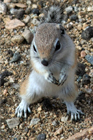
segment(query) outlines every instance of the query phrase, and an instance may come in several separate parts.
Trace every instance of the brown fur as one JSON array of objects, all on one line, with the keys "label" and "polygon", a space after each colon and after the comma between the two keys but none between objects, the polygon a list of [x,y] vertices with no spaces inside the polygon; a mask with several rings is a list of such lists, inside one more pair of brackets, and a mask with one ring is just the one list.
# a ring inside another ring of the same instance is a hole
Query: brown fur
[{"label": "brown fur", "polygon": [[28,75],[21,85],[20,88],[20,95],[25,95],[26,94],[26,90],[27,88],[29,75]]}]

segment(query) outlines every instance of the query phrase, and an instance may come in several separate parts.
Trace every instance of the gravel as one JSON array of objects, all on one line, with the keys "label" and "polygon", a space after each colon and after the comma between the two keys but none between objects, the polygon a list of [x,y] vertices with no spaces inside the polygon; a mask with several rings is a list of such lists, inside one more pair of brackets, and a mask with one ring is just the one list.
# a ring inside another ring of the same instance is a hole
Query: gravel
[{"label": "gravel", "polygon": [[[80,94],[78,98],[76,99],[75,104],[77,108],[83,111],[85,115],[81,116],[80,120],[76,122],[72,122],[66,115],[66,107],[64,103],[59,100],[59,98],[54,98],[48,99],[48,98],[41,100],[34,104],[30,106],[32,113],[28,115],[27,119],[21,118],[15,118],[15,110],[18,105],[21,99],[18,97],[20,84],[24,80],[31,69],[30,60],[30,44],[32,40],[32,32],[35,33],[36,28],[40,23],[41,17],[46,19],[44,11],[47,11],[51,5],[55,4],[52,0],[48,1],[42,1],[33,0],[35,1],[27,0],[28,1],[22,0],[5,0],[2,2],[0,2],[0,83],[0,127],[0,139],[5,140],[9,139],[18,140],[29,139],[33,140],[42,138],[48,140],[67,140],[65,139],[72,140],[76,140],[76,138],[84,140],[93,140],[93,30],[92,32],[93,24],[93,2],[90,0],[64,0],[62,1],[56,0],[55,5],[61,6],[62,12],[62,18],[60,19],[63,24],[66,31],[70,36],[73,40],[77,51],[77,58],[78,64],[76,74],[75,81],[78,87],[78,90]],[[22,18],[21,16],[17,17],[17,14],[11,14],[10,11],[11,7],[17,10],[23,9]],[[12,38],[16,37],[17,35],[23,37],[24,39],[21,43],[16,42],[12,42]],[[21,36],[27,29],[31,34],[28,38]],[[5,121],[9,119],[10,123],[13,118],[12,125],[14,127],[10,128],[11,124],[10,125]],[[18,58],[13,59],[15,53],[18,53]],[[15,119],[19,119],[18,123],[15,123]],[[13,74],[7,74],[6,70],[7,71]],[[32,12],[33,9],[37,11]],[[10,63],[12,59],[13,63]],[[21,54],[21,59],[19,58]],[[61,19],[64,18],[64,21]],[[32,123],[32,125],[29,124]]]}]

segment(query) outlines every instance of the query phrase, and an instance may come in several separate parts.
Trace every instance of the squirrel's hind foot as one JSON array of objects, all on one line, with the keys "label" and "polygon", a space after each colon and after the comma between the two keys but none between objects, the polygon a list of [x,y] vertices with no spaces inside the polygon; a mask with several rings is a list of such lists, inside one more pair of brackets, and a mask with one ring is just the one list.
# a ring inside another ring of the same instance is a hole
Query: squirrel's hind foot
[{"label": "squirrel's hind foot", "polygon": [[67,110],[67,114],[69,115],[70,113],[71,117],[71,120],[76,120],[74,121],[80,120],[80,115],[84,115],[84,113],[80,110],[78,110],[75,106],[73,102],[66,102]]},{"label": "squirrel's hind foot", "polygon": [[24,116],[24,118],[27,118],[27,112],[31,113],[31,111],[29,107],[29,103],[28,105],[24,100],[22,100],[18,107],[16,108],[15,115],[16,113],[17,117],[21,117]]}]

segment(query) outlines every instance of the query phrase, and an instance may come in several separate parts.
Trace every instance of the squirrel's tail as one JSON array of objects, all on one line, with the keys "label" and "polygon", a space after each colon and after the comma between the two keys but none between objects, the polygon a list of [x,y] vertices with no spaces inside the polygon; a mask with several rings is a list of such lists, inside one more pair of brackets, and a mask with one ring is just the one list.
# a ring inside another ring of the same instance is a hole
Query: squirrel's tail
[{"label": "squirrel's tail", "polygon": [[58,6],[52,6],[46,11],[44,11],[45,15],[44,19],[40,22],[44,23],[42,22],[49,23],[61,23],[62,19],[62,9]]}]

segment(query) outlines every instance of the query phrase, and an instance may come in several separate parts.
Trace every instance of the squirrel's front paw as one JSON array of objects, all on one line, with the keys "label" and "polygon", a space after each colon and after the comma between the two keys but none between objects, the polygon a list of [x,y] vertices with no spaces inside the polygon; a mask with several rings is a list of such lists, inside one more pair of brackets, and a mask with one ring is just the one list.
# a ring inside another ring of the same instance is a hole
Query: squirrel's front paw
[{"label": "squirrel's front paw", "polygon": [[57,85],[59,85],[59,83],[53,75],[52,73],[47,73],[49,74],[46,74],[45,78],[47,81]]},{"label": "squirrel's front paw", "polygon": [[22,117],[23,114],[24,118],[27,118],[27,110],[30,114],[31,112],[31,111],[28,104],[24,101],[22,100],[18,107],[16,109],[15,113],[17,116],[18,117]]},{"label": "squirrel's front paw", "polygon": [[67,75],[65,72],[61,72],[60,74],[59,81],[59,85],[63,85],[65,81],[66,81],[68,76]]}]

